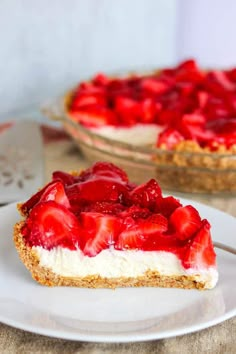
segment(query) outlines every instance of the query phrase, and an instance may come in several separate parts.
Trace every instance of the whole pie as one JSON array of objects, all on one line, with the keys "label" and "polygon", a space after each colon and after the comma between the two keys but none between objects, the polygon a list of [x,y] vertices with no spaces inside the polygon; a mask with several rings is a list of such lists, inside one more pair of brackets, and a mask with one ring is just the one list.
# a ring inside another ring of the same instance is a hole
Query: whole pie
[{"label": "whole pie", "polygon": [[[174,67],[164,69],[148,74],[132,74],[121,77],[109,77],[102,73],[98,74],[89,81],[82,82],[65,96],[65,109],[67,117],[95,134],[117,141],[140,147],[157,148],[150,151],[150,160],[154,165],[156,177],[163,188],[192,192],[213,192],[236,191],[236,69],[218,70],[201,70],[194,60],[187,60]],[[140,157],[134,155],[134,160]]]},{"label": "whole pie", "polygon": [[113,164],[106,162],[98,162],[82,172],[67,173],[62,171],[55,171],[50,182],[26,201],[17,206],[23,219],[14,226],[14,240],[16,248],[22,261],[29,270],[36,281],[46,286],[70,286],[94,288],[137,287],[145,286],[160,287],[175,287],[187,289],[211,289],[216,285],[218,277],[215,254],[212,242],[209,221],[201,217],[198,212],[192,205],[182,205],[180,201],[172,196],[163,196],[161,188],[154,178],[138,186],[131,182],[124,171]]},{"label": "whole pie", "polygon": [[132,142],[139,144],[151,144],[168,149],[174,149],[185,141],[192,141],[197,148],[201,148],[207,151],[235,151],[236,147],[236,69],[204,71],[199,68],[194,60],[188,60],[173,68],[169,68],[146,75],[131,75],[127,77],[117,78],[108,77],[103,74],[98,74],[89,82],[81,82],[73,92],[68,109],[69,113],[72,118],[90,129],[118,140],[126,139],[125,134],[129,133],[132,128],[138,129],[143,136],[146,130],[151,135],[146,137],[146,141],[135,141],[135,134]]}]

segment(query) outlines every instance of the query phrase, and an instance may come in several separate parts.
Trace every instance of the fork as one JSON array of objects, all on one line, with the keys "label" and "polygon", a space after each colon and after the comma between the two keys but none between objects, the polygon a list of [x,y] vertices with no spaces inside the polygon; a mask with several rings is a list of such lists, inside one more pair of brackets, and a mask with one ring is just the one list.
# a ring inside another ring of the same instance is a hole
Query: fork
[{"label": "fork", "polygon": [[236,255],[236,249],[232,247],[226,245],[219,242],[215,242],[213,243],[214,247],[218,248],[227,252],[229,252]]}]

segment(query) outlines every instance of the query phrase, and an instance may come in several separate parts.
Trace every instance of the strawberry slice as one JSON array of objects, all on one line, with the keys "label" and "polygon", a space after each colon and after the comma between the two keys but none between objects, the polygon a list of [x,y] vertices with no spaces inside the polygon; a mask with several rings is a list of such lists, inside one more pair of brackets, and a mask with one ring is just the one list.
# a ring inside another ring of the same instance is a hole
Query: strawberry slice
[{"label": "strawberry slice", "polygon": [[219,118],[215,121],[212,121],[208,122],[207,127],[215,132],[215,133],[220,134],[235,134],[236,132],[236,118],[226,119],[228,118]]},{"label": "strawberry slice", "polygon": [[75,110],[75,109],[79,109],[78,110],[84,107],[102,106],[106,105],[106,98],[103,96],[99,95],[81,94],[76,97],[77,98],[73,101],[73,105],[71,108]]},{"label": "strawberry slice", "polygon": [[229,70],[225,70],[227,71],[225,72],[227,76],[232,82],[236,82],[236,68],[233,68]]},{"label": "strawberry slice", "polygon": [[141,101],[138,106],[139,112],[140,121],[144,123],[153,123],[155,119],[155,114],[158,109],[158,107],[154,100],[150,98],[146,98]]},{"label": "strawberry slice", "polygon": [[231,134],[224,134],[217,136],[216,137],[216,142],[221,141],[221,145],[223,143],[227,149],[231,148],[234,145],[236,145],[236,134],[235,132]]},{"label": "strawberry slice", "polygon": [[114,246],[116,250],[117,249],[119,250],[132,249],[142,249],[145,240],[145,236],[148,237],[148,235],[144,235],[144,234],[137,223],[130,217],[128,217],[123,220],[125,228],[125,230],[120,233]]},{"label": "strawberry slice", "polygon": [[215,133],[210,129],[206,129],[205,127],[195,124],[197,125],[191,124],[182,124],[181,127],[181,132],[185,138],[191,140],[196,141],[198,142],[200,146],[206,146],[208,142],[215,138]]},{"label": "strawberry slice", "polygon": [[42,194],[40,200],[40,202],[44,202],[52,200],[60,204],[65,206],[66,208],[70,208],[70,203],[68,198],[65,192],[64,185],[59,181],[55,181],[47,187]]},{"label": "strawberry slice", "polygon": [[74,93],[74,96],[75,98],[81,93],[95,95],[99,94],[103,94],[105,91],[103,87],[99,87],[93,84],[95,83],[92,82],[81,82],[77,88]]},{"label": "strawberry slice", "polygon": [[170,86],[166,83],[162,81],[155,78],[149,77],[151,78],[144,78],[141,83],[141,88],[153,94],[157,95],[162,94],[166,92],[170,89]]},{"label": "strawberry slice", "polygon": [[202,226],[193,239],[191,245],[188,245],[186,252],[182,261],[184,267],[188,269],[189,268],[193,268],[197,270],[206,269],[204,268],[214,267],[216,262],[216,254],[215,254],[210,233],[210,225],[207,220],[203,220]]},{"label": "strawberry slice", "polygon": [[93,83],[97,86],[106,86],[109,82],[110,79],[104,74],[102,73],[98,73],[93,79]]},{"label": "strawberry slice", "polygon": [[[153,230],[155,227],[155,232],[157,232],[157,227],[159,231],[160,232],[164,233],[163,232],[167,231],[168,227],[168,222],[167,218],[162,215],[163,214],[153,213],[155,214],[151,214],[148,218],[141,222],[141,225],[144,231],[149,232],[151,228]],[[150,229],[149,223],[151,223],[151,227]]]},{"label": "strawberry slice", "polygon": [[220,145],[225,145],[227,149],[228,148],[229,148],[235,144],[236,144],[236,119],[234,118],[229,119],[223,118],[218,118],[217,121],[211,121],[208,123],[208,127],[216,134],[213,140],[208,141],[207,147],[208,145],[212,150],[216,149]]},{"label": "strawberry slice", "polygon": [[198,231],[201,226],[201,218],[198,212],[195,208],[190,205],[185,206],[177,208],[171,215],[169,221],[170,224],[177,233],[177,237],[181,240],[185,240],[190,238]]},{"label": "strawberry slice", "polygon": [[154,207],[156,199],[161,196],[162,196],[162,192],[160,187],[156,180],[152,179],[148,181],[148,182],[134,188],[130,193],[129,198],[132,202],[133,204],[138,205],[142,207],[150,209],[150,210]]},{"label": "strawberry slice", "polygon": [[71,106],[70,112],[71,118],[84,125],[84,126],[91,127],[98,127],[108,125],[116,125],[117,123],[117,119],[115,113],[110,110],[104,107],[96,105],[85,107],[87,108],[83,110],[73,109]]},{"label": "strawberry slice", "polygon": [[189,124],[194,125],[204,125],[206,123],[206,119],[204,115],[196,112],[194,112],[190,114],[185,114],[182,116],[182,120],[181,120],[184,124],[189,125]]},{"label": "strawberry slice", "polygon": [[112,178],[123,181],[124,182],[128,182],[128,177],[125,171],[120,168],[117,166],[109,162],[98,162],[94,164],[92,168],[92,174],[94,174],[97,176],[102,176]]},{"label": "strawberry slice", "polygon": [[104,177],[96,177],[96,178],[82,182],[76,183],[72,185],[67,187],[67,191],[66,192],[70,202],[78,203],[78,201],[85,203],[105,201],[112,202],[124,202],[128,197],[128,191],[125,185],[119,181],[112,179]]},{"label": "strawberry slice", "polygon": [[226,73],[222,70],[214,70],[216,71],[211,71],[208,75],[208,77],[211,77],[211,79],[219,84],[224,90],[228,91],[232,91],[236,89],[235,83],[234,83],[227,77]]},{"label": "strawberry slice", "polygon": [[148,208],[144,208],[139,206],[140,205],[133,205],[123,210],[119,215],[120,217],[124,219],[124,218],[131,217],[135,220],[138,219],[146,219],[149,215],[150,217],[151,212]]},{"label": "strawberry slice", "polygon": [[173,149],[177,144],[184,140],[184,138],[182,134],[175,129],[169,128],[167,128],[161,133],[160,134],[157,141],[157,147],[162,147],[164,146],[169,150]]},{"label": "strawberry slice", "polygon": [[197,84],[201,82],[202,81],[204,77],[204,73],[198,68],[196,63],[195,60],[190,59],[183,62],[176,68],[175,73],[175,80],[178,82],[182,81],[183,82],[192,82]]},{"label": "strawberry slice", "polygon": [[99,213],[87,212],[89,213],[83,212],[81,214],[81,221],[83,229],[83,243],[84,245],[83,250],[84,254],[91,257],[95,256],[104,249],[108,248],[115,243],[117,236],[120,231],[121,225],[122,225],[120,219],[114,216],[108,215],[104,215]]},{"label": "strawberry slice", "polygon": [[84,107],[88,107],[98,105],[104,106],[106,103],[106,97],[104,88],[95,86],[91,83],[82,83],[74,92],[73,98],[70,105],[70,110],[73,111],[79,110]]},{"label": "strawberry slice", "polygon": [[45,190],[51,186],[49,185],[53,185],[54,183],[54,181],[52,181],[50,182],[36,193],[29,199],[24,203],[21,206],[21,210],[25,216],[26,215],[27,215],[32,208],[40,201],[40,199],[45,191],[47,191]]},{"label": "strawberry slice", "polygon": [[154,212],[159,213],[160,213],[166,217],[169,218],[170,216],[177,208],[182,206],[182,205],[179,200],[178,200],[172,196],[168,196],[168,197],[161,198],[163,197],[158,197],[155,202]]},{"label": "strawberry slice", "polygon": [[185,114],[183,115],[179,124],[179,130],[186,139],[189,139],[197,141],[201,146],[205,146],[207,142],[213,138],[215,133],[211,130],[206,128],[206,116],[202,114],[194,112],[190,114]]},{"label": "strawberry slice", "polygon": [[123,124],[130,125],[134,124],[137,120],[138,114],[139,113],[138,106],[138,102],[131,98],[119,96],[117,96],[115,100],[115,110],[118,115],[119,115],[120,119]]},{"label": "strawberry slice", "polygon": [[194,83],[190,82],[179,82],[177,83],[176,84],[176,88],[177,88],[180,95],[180,98],[184,100],[186,97],[190,102],[190,95],[194,92],[195,88],[195,87]]},{"label": "strawberry slice", "polygon": [[93,212],[105,214],[116,215],[122,213],[125,208],[125,206],[119,203],[117,203],[106,201],[95,201],[97,202],[93,202],[85,206],[83,210],[87,212]]},{"label": "strawberry slice", "polygon": [[85,181],[91,178],[98,177],[98,176],[103,177],[111,178],[122,181],[123,182],[128,182],[128,177],[126,173],[122,169],[115,165],[109,162],[96,162],[91,168],[87,169],[81,173],[79,177],[79,181]]},{"label": "strawberry slice", "polygon": [[206,116],[208,121],[216,121],[220,118],[225,117],[227,120],[232,114],[232,108],[228,101],[228,96],[227,99],[218,97],[216,98],[215,96],[211,95],[208,100],[207,104],[204,109],[204,113]]},{"label": "strawberry slice", "polygon": [[73,250],[77,249],[79,247],[81,230],[79,222],[73,213],[72,213],[65,207],[53,201],[49,201],[45,202],[41,202],[34,207],[31,212],[22,231],[23,236],[25,237],[26,241],[29,246],[40,246],[49,250],[55,247],[60,246]]},{"label": "strawberry slice", "polygon": [[200,110],[201,109],[205,107],[208,101],[209,97],[209,93],[205,91],[201,90],[203,91],[198,91],[197,93],[197,97]]},{"label": "strawberry slice", "polygon": [[179,64],[176,69],[177,72],[182,70],[185,71],[199,71],[196,61],[193,59],[188,59],[184,61]]},{"label": "strawberry slice", "polygon": [[[157,121],[160,125],[172,127],[174,122],[178,121],[181,116],[181,114],[178,110],[171,107],[171,104],[167,103],[166,104],[166,108],[162,109],[158,114]],[[162,103],[162,108],[164,104],[165,103]]]},{"label": "strawberry slice", "polygon": [[70,185],[77,182],[78,178],[79,177],[76,177],[71,174],[61,171],[54,171],[52,175],[52,179],[55,181],[56,180],[58,180],[62,182],[64,186]]},{"label": "strawberry slice", "polygon": [[163,215],[159,214],[154,214],[146,219],[140,220],[135,222],[133,218],[129,217],[125,218],[124,221],[125,230],[120,233],[117,240],[115,244],[115,248],[120,250],[129,249],[143,249],[144,245],[148,238],[153,237],[157,238],[159,235],[167,230],[168,224],[167,219]]}]

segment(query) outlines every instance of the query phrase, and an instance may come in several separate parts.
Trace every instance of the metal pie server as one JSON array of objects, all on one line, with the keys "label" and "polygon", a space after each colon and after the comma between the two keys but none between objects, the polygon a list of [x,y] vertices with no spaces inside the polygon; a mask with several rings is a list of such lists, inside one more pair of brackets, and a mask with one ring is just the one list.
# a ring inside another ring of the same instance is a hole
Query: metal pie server
[{"label": "metal pie server", "polygon": [[12,127],[0,133],[0,204],[5,204],[25,199],[35,192],[43,185],[44,179],[43,146],[43,142],[41,129],[38,123],[31,121],[19,121],[14,123]]}]

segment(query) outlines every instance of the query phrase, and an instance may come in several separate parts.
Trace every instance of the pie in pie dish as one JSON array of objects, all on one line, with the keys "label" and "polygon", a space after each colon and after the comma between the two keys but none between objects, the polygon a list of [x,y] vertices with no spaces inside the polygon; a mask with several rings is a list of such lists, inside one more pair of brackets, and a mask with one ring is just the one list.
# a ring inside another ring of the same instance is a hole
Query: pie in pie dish
[{"label": "pie in pie dish", "polygon": [[236,69],[205,71],[199,68],[194,60],[188,60],[175,67],[167,68],[148,74],[132,74],[119,77],[109,77],[103,74],[98,74],[89,81],[83,82],[65,95],[63,104],[64,126],[90,161],[108,159],[124,168],[134,181],[134,179],[128,160],[139,170],[138,176],[142,176],[142,168],[149,167],[149,176],[157,178],[163,189],[187,192],[198,192],[211,193],[236,191]]},{"label": "pie in pie dish", "polygon": [[130,182],[125,172],[114,164],[107,162],[97,162],[89,168],[81,172],[68,173],[60,171],[55,171],[50,182],[26,201],[17,206],[23,218],[14,226],[14,243],[21,259],[36,281],[46,286],[70,286],[94,288],[139,287],[147,286],[156,287],[174,287],[188,289],[211,289],[216,285],[218,277],[215,254],[211,237],[209,220],[203,219],[192,205],[183,205],[173,196],[163,196],[158,182],[153,179],[140,185]]},{"label": "pie in pie dish", "polygon": [[[68,109],[71,118],[90,129],[102,135],[129,143],[133,128],[134,130],[132,143],[139,145],[152,144],[170,150],[174,149],[178,146],[191,141],[192,145],[207,151],[235,150],[236,142],[236,69],[204,71],[199,68],[194,60],[188,60],[173,68],[166,68],[148,75],[139,75],[117,78],[110,78],[103,74],[98,74],[89,82],[83,82],[73,91]],[[140,135],[145,135],[143,141]],[[141,133],[137,138],[136,132]]]}]

